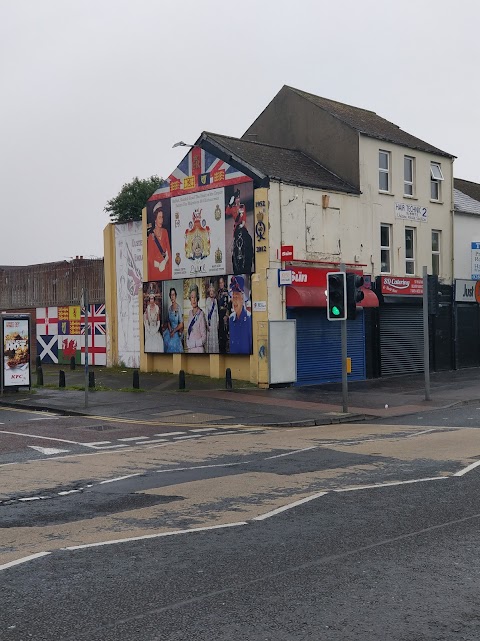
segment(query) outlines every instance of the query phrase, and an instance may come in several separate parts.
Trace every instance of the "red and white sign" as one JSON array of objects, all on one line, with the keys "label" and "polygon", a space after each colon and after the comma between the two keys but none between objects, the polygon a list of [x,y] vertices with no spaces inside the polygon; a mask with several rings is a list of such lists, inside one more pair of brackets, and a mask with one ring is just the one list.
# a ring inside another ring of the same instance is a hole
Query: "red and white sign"
[{"label": "red and white sign", "polygon": [[384,295],[417,296],[423,295],[423,278],[402,277],[388,276],[383,276],[381,279],[381,293]]},{"label": "red and white sign", "polygon": [[286,246],[284,244],[281,248],[280,253],[280,257],[282,261],[290,261],[294,259],[293,246],[294,245],[290,245]]},{"label": "red and white sign", "polygon": [[303,287],[322,287],[326,290],[326,275],[329,271],[327,269],[323,269],[304,267],[291,267],[292,277],[292,285]]}]

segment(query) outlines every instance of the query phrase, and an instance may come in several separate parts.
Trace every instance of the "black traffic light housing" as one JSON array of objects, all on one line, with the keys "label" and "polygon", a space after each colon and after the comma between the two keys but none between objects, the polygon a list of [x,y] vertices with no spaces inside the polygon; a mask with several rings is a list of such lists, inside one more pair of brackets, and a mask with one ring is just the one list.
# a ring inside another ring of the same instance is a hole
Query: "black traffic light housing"
[{"label": "black traffic light housing", "polygon": [[346,320],[347,314],[346,276],[345,272],[327,272],[327,319],[331,321]]},{"label": "black traffic light housing", "polygon": [[357,303],[361,302],[364,298],[364,293],[361,289],[364,284],[364,277],[353,273],[348,273],[346,276],[347,304],[347,320],[355,320],[356,316],[356,309]]}]

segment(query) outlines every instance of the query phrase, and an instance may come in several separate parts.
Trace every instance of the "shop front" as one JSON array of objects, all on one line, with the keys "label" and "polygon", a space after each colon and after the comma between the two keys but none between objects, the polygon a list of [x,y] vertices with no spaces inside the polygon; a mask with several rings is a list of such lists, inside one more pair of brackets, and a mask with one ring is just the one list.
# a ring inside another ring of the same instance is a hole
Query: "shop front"
[{"label": "shop front", "polygon": [[[316,384],[341,381],[341,323],[328,321],[326,315],[326,274],[334,269],[303,267],[289,267],[292,271],[292,284],[286,287],[286,296],[287,318],[296,320],[297,366],[297,385]],[[357,307],[357,314],[355,320],[347,321],[347,353],[351,361],[351,371],[348,376],[349,380],[362,380],[366,378],[366,351],[365,347],[366,325],[364,308],[378,307],[378,299],[371,289],[364,287],[364,299]]]},{"label": "shop front", "polygon": [[455,343],[456,349],[455,354],[456,368],[478,367],[480,363],[480,281],[456,279],[455,284]]}]

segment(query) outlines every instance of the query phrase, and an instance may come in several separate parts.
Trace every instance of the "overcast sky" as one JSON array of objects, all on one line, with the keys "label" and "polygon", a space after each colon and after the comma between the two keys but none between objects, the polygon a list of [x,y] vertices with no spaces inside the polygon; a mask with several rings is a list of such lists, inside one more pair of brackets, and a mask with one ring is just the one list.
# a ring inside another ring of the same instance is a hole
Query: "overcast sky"
[{"label": "overcast sky", "polygon": [[454,176],[479,182],[479,85],[478,81],[480,5],[476,0],[405,0],[396,3],[383,0],[243,0],[170,2],[159,0],[0,0],[0,216],[0,264],[20,265],[68,259],[77,255],[103,257],[103,229],[110,220],[102,208],[132,177],[168,176],[186,152],[171,145],[180,140],[192,143],[204,129],[239,137],[285,83],[331,99],[373,110],[407,131],[456,156]]}]

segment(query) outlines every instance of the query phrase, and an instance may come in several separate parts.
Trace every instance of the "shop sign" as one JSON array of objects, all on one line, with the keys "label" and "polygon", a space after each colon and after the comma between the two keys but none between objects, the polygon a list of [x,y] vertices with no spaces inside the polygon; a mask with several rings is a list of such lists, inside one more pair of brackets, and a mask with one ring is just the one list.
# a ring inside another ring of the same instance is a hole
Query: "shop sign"
[{"label": "shop sign", "polygon": [[291,285],[292,283],[292,270],[278,270],[278,285],[280,286]]},{"label": "shop sign", "polygon": [[480,280],[480,242],[471,242],[471,273],[472,271],[471,278],[474,280]]},{"label": "shop sign", "polygon": [[457,279],[455,282],[455,302],[463,302],[480,303],[480,281],[471,280],[467,280]]},{"label": "shop sign", "polygon": [[253,311],[256,312],[266,312],[267,310],[267,302],[265,301],[254,301],[253,304]]},{"label": "shop sign", "polygon": [[427,222],[427,217],[428,213],[427,208],[422,206],[405,203],[395,203],[395,218],[400,219],[406,220],[414,222]]},{"label": "shop sign", "polygon": [[381,279],[381,293],[384,295],[409,296],[419,296],[423,295],[423,279],[421,278],[383,276]]},{"label": "shop sign", "polygon": [[287,246],[283,245],[282,247],[281,245],[281,260],[284,261],[289,261],[293,260],[294,256],[293,251],[293,245],[289,245]]}]

